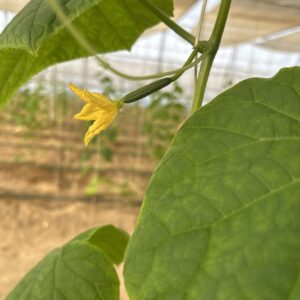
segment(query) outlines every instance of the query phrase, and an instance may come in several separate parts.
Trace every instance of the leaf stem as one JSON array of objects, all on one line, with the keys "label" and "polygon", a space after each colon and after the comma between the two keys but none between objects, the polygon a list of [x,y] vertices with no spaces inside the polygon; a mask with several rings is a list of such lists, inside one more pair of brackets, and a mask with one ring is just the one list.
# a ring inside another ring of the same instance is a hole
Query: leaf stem
[{"label": "leaf stem", "polygon": [[[97,52],[90,43],[85,37],[74,25],[69,22],[67,17],[62,9],[56,0],[48,0],[48,2],[62,23],[66,26],[70,33],[82,48],[86,50],[89,55],[93,55],[99,64],[99,65],[113,73],[119,76],[129,80],[146,80],[159,78],[180,73],[185,71],[193,67],[198,64],[201,60],[201,58],[197,59],[193,62],[188,58],[187,62],[183,66],[183,67],[164,72],[142,76],[136,76],[122,72],[110,65],[107,61],[97,54]],[[207,43],[203,42],[202,46],[193,47],[200,53],[200,48],[205,49]],[[196,56],[194,54],[193,58]]]},{"label": "leaf stem", "polygon": [[[184,68],[192,63],[194,59],[198,52],[198,48],[195,48],[179,72],[173,76],[171,77],[167,77],[161,78],[144,86],[132,91],[124,96],[121,100],[124,103],[130,103],[135,102],[144,98],[158,91],[167,86],[178,79],[185,72]],[[198,60],[200,61],[201,57]]]},{"label": "leaf stem", "polygon": [[137,80],[146,80],[159,78],[163,77],[180,73],[185,71],[191,68],[200,63],[201,59],[201,57],[193,61],[190,60],[190,56],[184,65],[182,67],[168,71],[164,72],[161,72],[153,74],[138,76],[133,75],[125,73],[124,73],[116,69],[107,62],[98,56],[95,57],[99,63],[102,67],[119,76],[127,79],[136,81]]},{"label": "leaf stem", "polygon": [[[205,18],[205,14],[208,0],[203,0],[202,3],[201,11],[199,20],[198,25],[196,29],[195,40],[195,46],[199,43],[202,32],[204,20]],[[194,81],[196,84],[198,70],[197,65],[195,65],[194,72]],[[197,59],[197,55],[195,58]]]},{"label": "leaf stem", "polygon": [[[185,63],[181,69],[179,69],[177,73],[172,77],[172,81],[176,81],[187,69],[188,68],[193,65],[197,65],[202,59],[202,56],[201,56],[195,60],[194,59],[196,58],[198,51],[197,47],[196,49],[195,47],[194,49]],[[194,60],[194,63],[193,61]]]},{"label": "leaf stem", "polygon": [[150,11],[160,20],[172,30],[181,37],[192,45],[196,44],[195,43],[195,37],[180,26],[170,18],[167,14],[147,0],[139,0],[140,3]]},{"label": "leaf stem", "polygon": [[219,48],[221,40],[224,30],[228,15],[231,3],[231,0],[221,0],[220,6],[216,21],[210,38],[207,44],[207,48],[204,51],[202,56],[203,58],[200,69],[198,78],[196,84],[193,102],[192,107],[192,112],[194,112],[202,106],[203,101],[208,79],[213,62],[216,54]]}]

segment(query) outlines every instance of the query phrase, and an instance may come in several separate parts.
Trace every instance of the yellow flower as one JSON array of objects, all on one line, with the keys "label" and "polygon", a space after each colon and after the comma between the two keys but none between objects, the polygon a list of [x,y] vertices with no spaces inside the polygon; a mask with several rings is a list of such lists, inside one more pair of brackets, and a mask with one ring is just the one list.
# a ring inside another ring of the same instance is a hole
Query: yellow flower
[{"label": "yellow flower", "polygon": [[93,93],[86,90],[81,89],[72,84],[69,84],[70,90],[77,95],[86,103],[80,112],[74,116],[74,119],[90,121],[93,120],[94,122],[88,129],[85,136],[84,141],[86,146],[92,140],[94,136],[98,134],[107,128],[114,120],[119,110],[122,105],[122,101],[113,101],[101,94],[97,93]]}]

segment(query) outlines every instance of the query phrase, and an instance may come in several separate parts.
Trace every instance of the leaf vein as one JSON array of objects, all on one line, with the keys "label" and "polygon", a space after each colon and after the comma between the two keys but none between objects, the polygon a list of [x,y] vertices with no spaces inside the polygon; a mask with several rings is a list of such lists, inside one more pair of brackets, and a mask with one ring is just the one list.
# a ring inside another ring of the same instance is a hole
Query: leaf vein
[{"label": "leaf vein", "polygon": [[276,109],[273,107],[267,105],[260,102],[258,102],[256,101],[255,103],[260,105],[270,110],[271,111],[275,112],[280,115],[282,115],[298,122],[300,122],[300,119],[298,119],[288,114]]}]

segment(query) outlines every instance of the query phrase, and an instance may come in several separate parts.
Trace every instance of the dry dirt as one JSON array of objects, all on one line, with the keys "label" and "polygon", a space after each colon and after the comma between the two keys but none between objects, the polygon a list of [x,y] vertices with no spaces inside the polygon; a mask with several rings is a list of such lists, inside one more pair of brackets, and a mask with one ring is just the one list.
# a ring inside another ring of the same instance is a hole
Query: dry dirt
[{"label": "dry dirt", "polygon": [[[32,267],[48,252],[54,248],[63,244],[82,231],[94,226],[112,224],[128,231],[132,232],[138,212],[138,208],[122,204],[104,203],[93,201],[86,202],[82,201],[49,201],[41,200],[29,201],[31,200],[23,201],[10,199],[8,200],[0,199],[0,241],[0,299],[4,299],[7,294],[31,267]],[[121,300],[127,299],[125,294],[124,287],[121,288]]]}]

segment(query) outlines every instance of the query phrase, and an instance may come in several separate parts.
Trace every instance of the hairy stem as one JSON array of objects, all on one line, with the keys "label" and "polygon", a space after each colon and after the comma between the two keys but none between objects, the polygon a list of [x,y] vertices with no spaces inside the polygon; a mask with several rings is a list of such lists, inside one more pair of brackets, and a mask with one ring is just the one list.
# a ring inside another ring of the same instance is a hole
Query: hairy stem
[{"label": "hairy stem", "polygon": [[[182,70],[178,72],[174,76],[170,77],[165,77],[150,83],[131,92],[124,96],[121,100],[124,103],[130,103],[135,102],[144,98],[158,91],[167,86],[178,79],[185,71],[186,70]],[[187,60],[182,69],[183,69],[191,64],[198,52],[197,48],[195,48]],[[199,61],[201,58],[200,56]]]},{"label": "hairy stem", "polygon": [[[205,17],[206,8],[207,6],[207,1],[209,0],[203,0],[202,3],[201,12],[198,25],[196,29],[195,42],[195,46],[199,44],[200,38],[202,33],[203,25]],[[194,80],[196,84],[198,70],[197,65],[194,68]],[[197,55],[195,58],[197,59]]]},{"label": "hairy stem", "polygon": [[198,109],[202,106],[209,75],[215,56],[219,48],[221,40],[224,30],[228,15],[231,3],[231,0],[222,0],[220,6],[216,21],[210,38],[206,49],[203,53],[202,57],[203,57],[200,69],[198,78],[196,84],[193,102],[192,107],[192,113]]},{"label": "hairy stem", "polygon": [[[187,67],[191,66],[192,64],[197,63],[194,65],[197,65],[202,59],[202,55],[200,58],[196,58],[198,51],[198,49],[196,48],[194,48],[193,52],[192,52],[187,60],[179,72],[178,72],[172,77],[172,81],[176,81],[185,71]],[[193,61],[194,59],[194,63]]]},{"label": "hairy stem", "polygon": [[[97,52],[90,43],[80,31],[73,25],[69,22],[67,17],[57,1],[58,0],[48,0],[49,3],[57,15],[57,16],[61,21],[68,29],[70,33],[78,43],[82,47],[86,50],[88,54],[93,55],[99,64],[99,65],[108,70],[112,73],[116,75],[124,78],[130,80],[146,80],[159,78],[171,75],[178,74],[187,70],[193,67],[199,63],[202,59],[197,59],[193,62],[188,58],[187,62],[180,68],[174,69],[169,71],[152,74],[141,76],[137,76],[125,73],[118,70],[109,64],[107,61],[97,54]],[[206,47],[205,41],[202,45],[198,45],[194,48],[199,52]],[[193,58],[196,56],[194,54]]]},{"label": "hairy stem", "polygon": [[184,29],[171,19],[169,17],[167,14],[158,8],[149,1],[147,0],[139,0],[140,3],[150,11],[160,20],[172,30],[180,36],[185,40],[191,44],[194,45],[195,41],[195,37]]},{"label": "hairy stem", "polygon": [[[176,75],[176,74],[184,72],[191,68],[200,63],[201,59],[200,57],[193,61],[191,61],[189,56],[187,61],[182,67],[174,69],[169,71],[161,72],[153,74],[145,75],[138,76],[125,73],[118,70],[111,66],[108,62],[104,61],[105,62],[101,62],[97,59],[101,59],[98,57],[95,58],[98,60],[100,65],[104,68],[117,75],[126,79],[135,81],[138,80],[146,80],[159,78],[171,75]],[[194,55],[193,60],[195,57]]]}]

